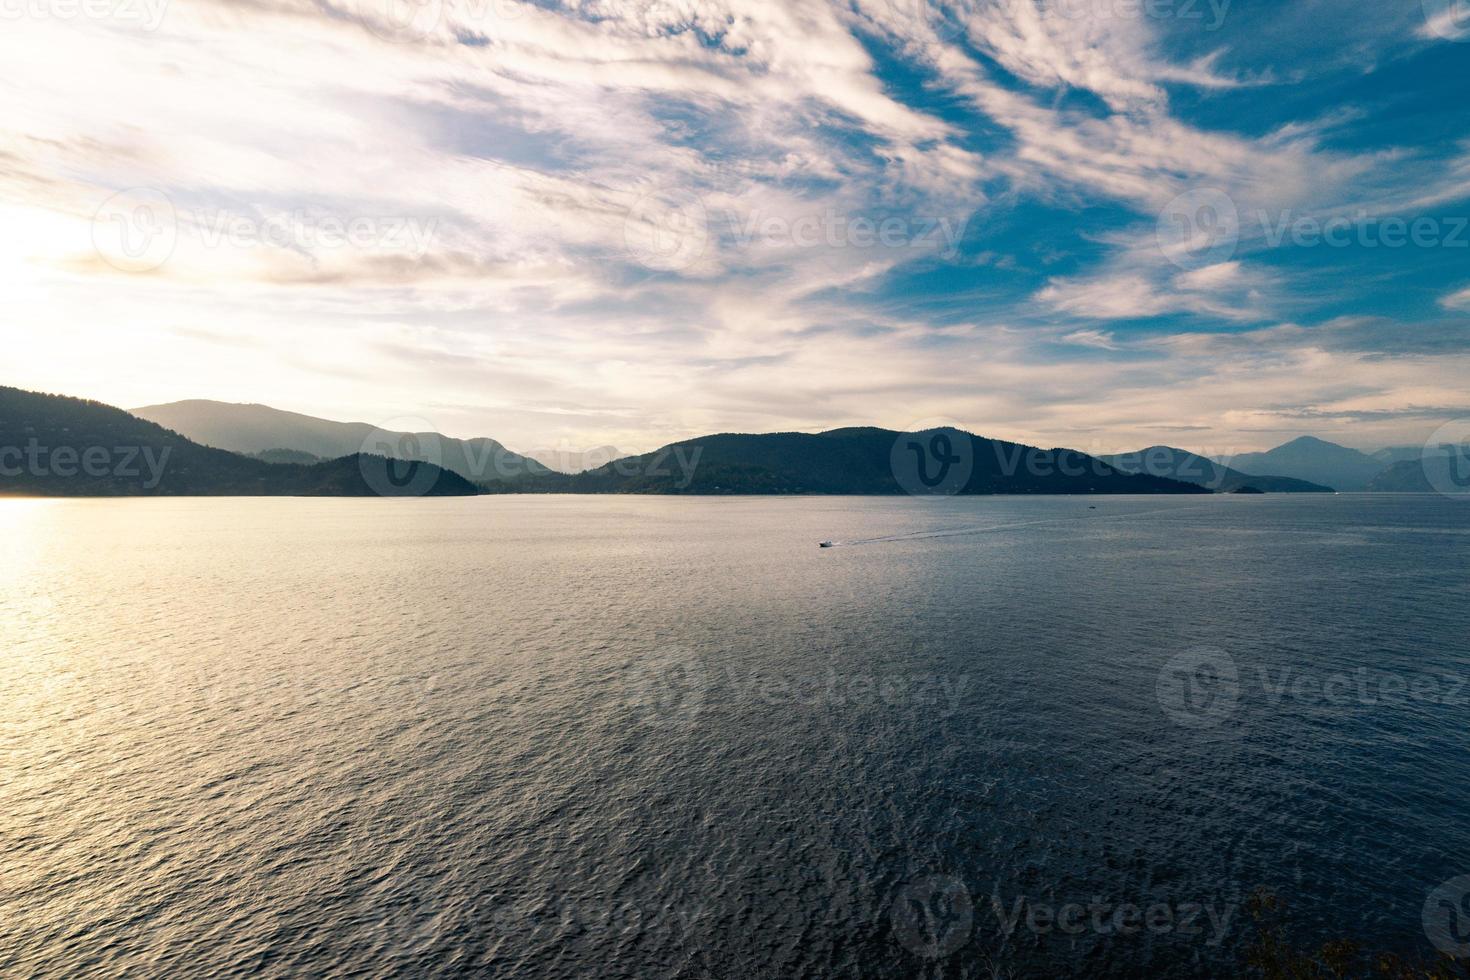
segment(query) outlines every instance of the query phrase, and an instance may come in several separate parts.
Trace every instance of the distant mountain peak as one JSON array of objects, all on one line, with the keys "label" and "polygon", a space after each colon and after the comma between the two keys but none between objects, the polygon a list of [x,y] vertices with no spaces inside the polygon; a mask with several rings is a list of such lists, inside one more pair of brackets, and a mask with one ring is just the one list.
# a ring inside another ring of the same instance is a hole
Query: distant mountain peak
[{"label": "distant mountain peak", "polygon": [[1254,492],[1330,492],[1332,488],[1318,483],[1285,476],[1246,473],[1232,467],[1227,460],[1213,460],[1180,448],[1161,445],[1156,445],[1135,452],[1102,457],[1109,463],[1125,471],[1179,480],[1222,492],[1238,492],[1247,487]]},{"label": "distant mountain peak", "polygon": [[1280,449],[1291,447],[1322,447],[1357,452],[1347,447],[1310,435],[1303,435],[1275,448]]},{"label": "distant mountain peak", "polygon": [[509,451],[497,440],[486,438],[462,440],[429,431],[406,432],[386,431],[367,422],[342,422],[279,409],[257,403],[235,403],[195,399],[133,409],[133,414],[171,429],[198,443],[246,455],[290,451],[309,454],[322,459],[334,459],[366,451],[437,464],[475,483],[511,474],[548,472],[547,467],[532,458]]},{"label": "distant mountain peak", "polygon": [[1247,453],[1222,459],[1223,463],[1249,474],[1277,474],[1331,486],[1339,490],[1363,490],[1374,477],[1384,469],[1384,463],[1357,450],[1305,434],[1266,452]]},{"label": "distant mountain peak", "polygon": [[412,483],[407,489],[416,495],[471,495],[479,492],[473,484],[443,467],[421,462],[399,463],[397,472],[383,458],[354,453],[327,460],[292,458],[271,462],[200,444],[173,429],[98,402],[0,387],[0,448],[23,449],[29,456],[26,466],[0,473],[0,495],[82,496],[259,495],[354,496],[407,495],[403,483],[389,478],[411,466]]}]

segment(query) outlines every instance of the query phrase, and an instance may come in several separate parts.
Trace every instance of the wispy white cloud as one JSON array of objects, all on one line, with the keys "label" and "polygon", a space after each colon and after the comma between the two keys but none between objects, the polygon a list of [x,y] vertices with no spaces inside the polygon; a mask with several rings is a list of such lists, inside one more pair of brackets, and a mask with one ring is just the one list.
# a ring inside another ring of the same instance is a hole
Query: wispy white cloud
[{"label": "wispy white cloud", "polygon": [[1089,329],[1071,331],[1061,338],[1063,342],[1086,347],[1091,347],[1104,350],[1116,351],[1120,348],[1113,334],[1109,332]]},{"label": "wispy white cloud", "polygon": [[[1108,426],[1131,438],[1175,422],[1221,432],[1263,423],[1240,406],[1299,400],[1329,410],[1414,404],[1413,384],[1441,391],[1463,365],[1457,351],[1421,352],[1418,380],[1337,336],[1251,332],[1254,346],[1229,347],[1202,334],[1138,342],[1116,321],[1184,315],[1232,328],[1273,321],[1288,282],[1252,254],[1257,231],[1243,217],[1240,254],[1181,269],[1157,246],[1156,215],[1181,192],[1218,187],[1244,215],[1370,201],[1383,208],[1454,199],[1470,189],[1470,150],[1446,164],[1394,149],[1351,153],[1335,137],[1341,113],[1258,132],[1213,130],[1181,120],[1168,94],[1182,85],[1203,96],[1269,84],[1278,71],[1238,72],[1219,47],[1171,58],[1158,25],[1143,18],[1048,18],[1035,3],[975,4],[958,23],[967,44],[892,0],[677,0],[550,7],[519,0],[439,0],[401,7],[393,0],[170,3],[158,22],[23,20],[1,33],[0,187],[6,202],[0,246],[15,381],[135,404],[202,395],[271,403],[330,416],[427,415],[456,435],[492,434],[514,445],[619,445],[633,450],[710,429],[773,429],[952,417],[985,432],[1046,442]],[[1040,285],[1008,244],[989,241],[991,209],[1021,201],[1066,207],[1102,199],[1134,216],[1124,228],[1093,236],[1100,255]],[[1024,295],[1013,308],[933,315],[923,304],[873,301],[892,279],[946,262],[966,240],[982,250],[965,265]],[[160,264],[120,261],[97,243],[97,209],[123,187],[163,191],[169,252]],[[1079,392],[1068,364],[1134,363],[1107,395]],[[367,222],[368,235],[325,241],[321,233],[336,223]],[[1349,379],[1350,395],[1305,375],[1324,366]],[[885,76],[875,46],[913,75]]]},{"label": "wispy white cloud", "polygon": [[1470,286],[1440,298],[1440,305],[1447,309],[1470,312]]}]

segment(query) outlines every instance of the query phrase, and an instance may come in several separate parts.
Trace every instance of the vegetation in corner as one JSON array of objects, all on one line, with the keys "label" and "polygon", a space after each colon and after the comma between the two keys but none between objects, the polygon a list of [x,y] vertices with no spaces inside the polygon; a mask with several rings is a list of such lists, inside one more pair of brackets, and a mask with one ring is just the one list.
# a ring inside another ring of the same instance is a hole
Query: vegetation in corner
[{"label": "vegetation in corner", "polygon": [[1348,939],[1330,941],[1318,946],[1302,947],[1293,942],[1288,933],[1285,903],[1272,891],[1263,888],[1257,890],[1245,904],[1256,931],[1255,939],[1244,951],[1245,974],[1265,980],[1465,980],[1470,977],[1470,964],[1441,954],[1437,959],[1413,959],[1390,953],[1375,953],[1365,949],[1361,943]]}]

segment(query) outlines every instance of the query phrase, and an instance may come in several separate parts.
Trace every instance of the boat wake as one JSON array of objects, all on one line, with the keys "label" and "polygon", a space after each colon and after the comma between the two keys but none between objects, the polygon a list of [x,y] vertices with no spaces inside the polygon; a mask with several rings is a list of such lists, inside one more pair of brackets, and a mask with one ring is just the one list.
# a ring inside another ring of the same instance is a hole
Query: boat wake
[{"label": "boat wake", "polygon": [[850,547],[855,546],[925,540],[975,534],[991,533],[1036,526],[1124,520],[1166,513],[1177,514],[1200,510],[1202,506],[1186,508],[1164,508],[1132,513],[1103,516],[1088,512],[1074,517],[1070,517],[986,525],[971,525],[923,530],[903,533],[862,538],[845,541],[824,541],[819,544],[823,548]]}]

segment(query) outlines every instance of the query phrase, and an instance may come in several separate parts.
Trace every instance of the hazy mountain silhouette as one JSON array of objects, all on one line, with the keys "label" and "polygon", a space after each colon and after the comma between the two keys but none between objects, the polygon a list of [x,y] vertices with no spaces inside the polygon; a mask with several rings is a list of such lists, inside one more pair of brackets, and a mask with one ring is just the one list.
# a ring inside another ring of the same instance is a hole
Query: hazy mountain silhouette
[{"label": "hazy mountain silhouette", "polygon": [[370,456],[349,455],[313,465],[275,464],[198,444],[159,425],[100,402],[0,387],[0,494],[62,496],[205,495],[379,496],[411,491],[428,495],[474,494],[477,488],[456,474],[419,462],[412,473],[401,472],[408,464]]},{"label": "hazy mountain silhouette", "polygon": [[[0,387],[0,493],[54,495],[433,495],[490,492],[744,494],[1133,494],[1233,492],[1248,488],[1270,492],[1329,492],[1332,486],[1392,492],[1462,492],[1470,488],[1470,457],[1417,459],[1423,452],[1395,446],[1374,457],[1307,436],[1268,452],[1241,455],[1229,466],[1174,447],[1159,447],[1100,459],[1068,448],[1041,449],[946,428],[908,434],[868,426],[817,433],[717,434],[676,442],[655,452],[618,459],[577,474],[558,473],[489,439],[459,441],[431,433],[385,433],[366,424],[333,422],[264,407],[195,400],[140,409],[151,420],[93,401]],[[201,443],[156,421],[159,417],[180,419],[203,438],[245,447],[239,452]],[[363,445],[383,447],[384,454],[359,452]],[[468,480],[448,464],[458,465],[477,478]],[[1381,461],[1414,454],[1385,468]]]},{"label": "hazy mountain silhouette", "polygon": [[1421,451],[1420,457],[1398,461],[1373,478],[1366,487],[1371,492],[1427,493],[1431,492],[1470,493],[1470,457],[1463,450],[1428,452]]},{"label": "hazy mountain silhouette", "polygon": [[1245,474],[1274,474],[1329,486],[1344,491],[1360,491],[1366,489],[1369,482],[1385,468],[1385,464],[1361,452],[1309,436],[1304,436],[1265,452],[1240,454],[1232,457],[1215,457],[1217,461]]},{"label": "hazy mountain silhouette", "polygon": [[1425,453],[1425,448],[1421,446],[1405,446],[1401,447],[1386,447],[1370,454],[1371,457],[1385,467],[1390,467],[1400,462],[1407,461],[1419,461]]},{"label": "hazy mountain silhouette", "polygon": [[492,492],[763,494],[1037,493],[1042,494],[1097,493],[1157,494],[1210,492],[1196,485],[1154,476],[1126,474],[1100,460],[1070,449],[1043,449],[989,439],[951,429],[909,433],[866,427],[834,430],[821,433],[719,434],[678,442],[651,453],[626,458],[577,475],[526,476],[485,485]]},{"label": "hazy mountain silhouette", "polygon": [[386,431],[370,424],[339,422],[280,410],[258,404],[238,404],[207,400],[188,400],[133,409],[133,414],[165,426],[202,444],[249,455],[288,449],[328,460],[365,451],[403,460],[421,460],[440,465],[474,482],[528,474],[545,474],[552,471],[539,462],[509,450],[496,440],[485,438],[458,440],[438,433]]},{"label": "hazy mountain silhouette", "polygon": [[555,450],[533,450],[524,454],[554,471],[566,474],[573,474],[596,468],[617,459],[624,458],[627,454],[610,445],[605,445],[581,451]]},{"label": "hazy mountain silhouette", "polygon": [[1131,473],[1142,473],[1175,479],[1223,492],[1233,492],[1246,487],[1269,493],[1320,492],[1333,493],[1333,488],[1290,477],[1247,474],[1185,450],[1164,446],[1154,446],[1133,453],[1106,455],[1100,458],[1121,470]]},{"label": "hazy mountain silhouette", "polygon": [[311,465],[322,460],[312,453],[289,449],[275,448],[263,452],[246,454],[252,458],[259,459],[266,462],[305,465]]}]

